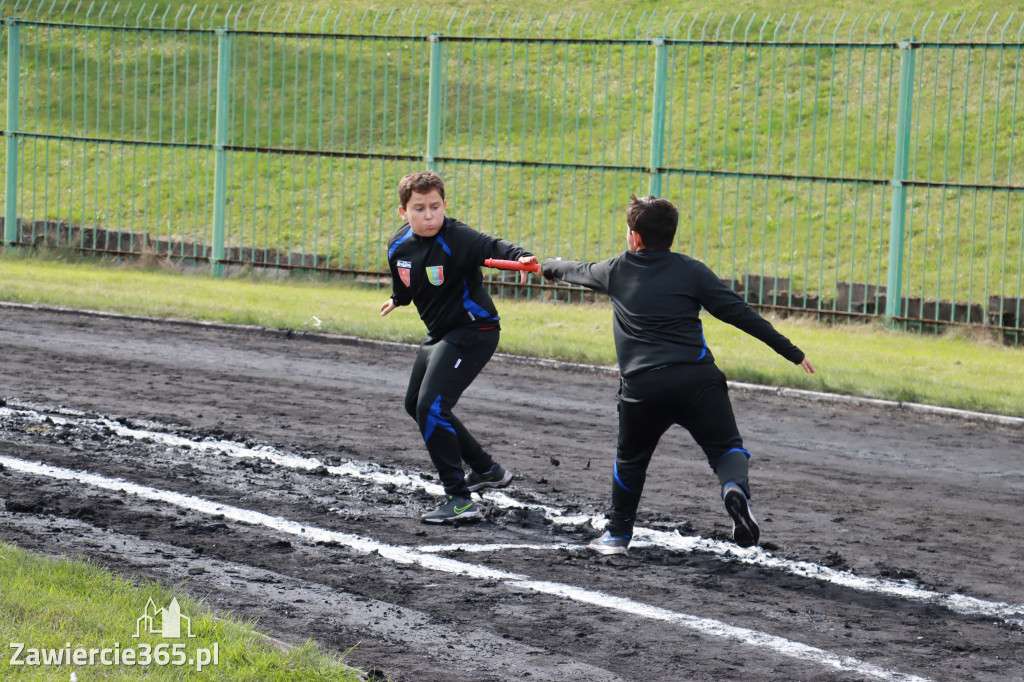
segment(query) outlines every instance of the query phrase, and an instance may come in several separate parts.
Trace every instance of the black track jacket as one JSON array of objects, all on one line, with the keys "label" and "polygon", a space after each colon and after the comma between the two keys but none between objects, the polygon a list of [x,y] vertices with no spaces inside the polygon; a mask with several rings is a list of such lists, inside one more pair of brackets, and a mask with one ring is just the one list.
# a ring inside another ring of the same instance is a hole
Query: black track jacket
[{"label": "black track jacket", "polygon": [[655,250],[644,249],[636,253],[626,252],[605,261],[593,263],[548,259],[543,263],[542,272],[545,277],[585,286],[610,296],[614,313],[614,338],[621,374],[626,377],[659,367],[672,364],[714,363],[714,359],[705,342],[699,312],[702,306],[718,319],[731,324],[762,341],[789,361],[800,364],[805,354],[750,307],[703,263],[691,257],[665,249]]},{"label": "black track jacket", "polygon": [[498,315],[492,299],[484,287],[481,266],[486,258],[513,260],[532,254],[509,242],[483,234],[456,219],[446,216],[442,227],[434,237],[426,238],[415,235],[407,222],[393,234],[388,243],[388,260],[393,280],[392,300],[399,307],[414,302],[430,336],[437,340],[454,329],[465,326],[493,327],[498,325]]}]

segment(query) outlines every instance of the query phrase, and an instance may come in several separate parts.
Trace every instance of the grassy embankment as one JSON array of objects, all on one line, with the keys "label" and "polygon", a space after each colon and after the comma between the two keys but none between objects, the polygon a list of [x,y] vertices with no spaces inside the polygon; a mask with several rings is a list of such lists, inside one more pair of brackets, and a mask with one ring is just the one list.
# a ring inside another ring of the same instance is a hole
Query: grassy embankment
[{"label": "grassy embankment", "polygon": [[[743,173],[891,179],[898,60],[891,50],[743,48],[692,44],[672,51],[666,166]],[[539,47],[456,43],[446,46],[446,89],[441,156],[643,167],[649,160],[653,57],[619,45]],[[406,155],[425,152],[424,46],[421,40],[378,43],[245,37],[234,45],[231,144],[244,146]],[[786,277],[790,291],[833,296],[837,281],[885,284],[891,188],[886,184],[834,184],[673,174],[663,189],[683,210],[678,246],[728,277],[752,273]],[[22,126],[31,131],[109,139],[212,144],[216,42],[208,35],[32,29],[24,31]],[[418,162],[232,153],[227,180],[227,245],[313,253],[333,267],[381,269],[382,242],[395,226],[394,182]],[[212,239],[213,154],[180,148],[27,139],[22,144],[18,215],[204,244]],[[449,162],[441,166],[450,184],[451,214],[545,255],[598,260],[620,250],[622,206],[629,193],[647,190],[645,174],[610,170],[587,173]],[[1018,185],[1009,126],[1015,119],[1014,52],[1002,49],[982,60],[942,53],[920,63],[911,158],[913,178]],[[906,288],[912,296],[986,304],[988,294],[1020,296],[1020,196],[918,188],[909,198]],[[813,3],[761,1],[730,8],[745,13],[738,23],[692,1],[673,4],[680,35],[737,36],[746,32],[788,40],[876,40],[944,26],[945,39],[963,15],[962,38],[980,11],[1001,30],[1013,3],[965,2],[950,11],[916,1],[891,3],[883,11],[868,2],[845,2],[826,13]],[[610,11],[588,0],[555,17],[542,2],[487,4],[476,0],[434,10],[430,20],[451,34],[493,33],[521,21],[522,35],[616,35],[658,25],[668,12],[658,3],[633,0]],[[339,31],[421,34],[426,14],[380,11],[350,2],[319,2],[306,9],[342,13]],[[264,13],[232,15],[231,26],[263,18],[266,28],[319,31],[320,22],[273,1]],[[151,5],[157,24],[167,11],[171,21],[188,2]],[[192,24],[215,24],[203,5]]]}]

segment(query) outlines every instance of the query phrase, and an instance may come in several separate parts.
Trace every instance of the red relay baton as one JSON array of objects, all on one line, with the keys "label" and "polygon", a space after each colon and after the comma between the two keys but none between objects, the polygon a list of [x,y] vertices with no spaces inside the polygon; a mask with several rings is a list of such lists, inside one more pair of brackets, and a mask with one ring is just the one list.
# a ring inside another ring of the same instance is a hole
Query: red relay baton
[{"label": "red relay baton", "polygon": [[483,266],[505,270],[515,270],[533,272],[538,272],[542,269],[540,263],[520,263],[519,261],[511,260],[491,259],[489,258],[484,260]]}]

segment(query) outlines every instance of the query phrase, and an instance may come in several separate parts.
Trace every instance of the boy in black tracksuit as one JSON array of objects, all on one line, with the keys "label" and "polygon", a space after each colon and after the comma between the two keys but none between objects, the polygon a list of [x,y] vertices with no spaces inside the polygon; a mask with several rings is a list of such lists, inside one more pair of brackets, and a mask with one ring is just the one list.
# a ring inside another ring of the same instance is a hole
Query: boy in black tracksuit
[{"label": "boy in black tracksuit", "polygon": [[[440,508],[422,516],[424,522],[439,523],[477,519],[481,513],[469,494],[490,487],[506,487],[514,476],[491,458],[452,412],[461,395],[487,363],[498,345],[500,328],[497,311],[484,286],[480,266],[487,257],[536,264],[537,258],[514,244],[479,233],[468,226],[445,215],[444,185],[442,179],[432,171],[406,175],[399,184],[399,215],[407,221],[388,241],[388,260],[393,280],[393,295],[379,308],[383,317],[396,308],[413,302],[428,330],[412,369],[405,400],[406,411],[415,419],[447,495]],[[463,461],[471,467],[467,478],[464,472]]]},{"label": "boy in black tracksuit", "polygon": [[734,541],[745,548],[757,543],[760,531],[749,507],[748,451],[744,449],[729,400],[725,375],[718,369],[704,339],[699,314],[701,308],[761,340],[782,356],[813,374],[814,369],[805,354],[752,309],[702,262],[670,250],[678,222],[678,210],[666,199],[631,197],[627,212],[627,252],[597,264],[546,259],[541,269],[544,277],[579,284],[610,295],[614,313],[614,336],[620,371],[618,447],[613,472],[612,505],[606,532],[589,546],[602,554],[626,553],[651,456],[662,435],[674,423],[685,427],[704,451],[721,484],[723,501],[734,524]]}]

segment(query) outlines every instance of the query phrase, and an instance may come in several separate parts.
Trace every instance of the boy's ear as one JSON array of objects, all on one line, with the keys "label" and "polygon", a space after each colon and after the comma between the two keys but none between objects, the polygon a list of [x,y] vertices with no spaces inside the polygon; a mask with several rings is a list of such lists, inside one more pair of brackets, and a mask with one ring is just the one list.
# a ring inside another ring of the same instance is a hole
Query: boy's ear
[{"label": "boy's ear", "polygon": [[401,218],[404,220],[406,219],[406,214],[405,207],[400,205],[398,207],[398,212]]}]

